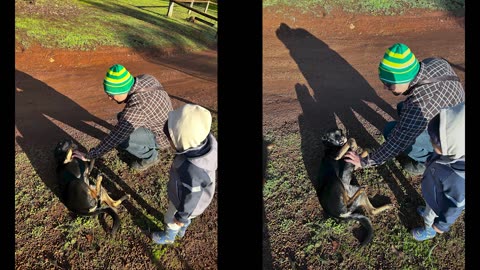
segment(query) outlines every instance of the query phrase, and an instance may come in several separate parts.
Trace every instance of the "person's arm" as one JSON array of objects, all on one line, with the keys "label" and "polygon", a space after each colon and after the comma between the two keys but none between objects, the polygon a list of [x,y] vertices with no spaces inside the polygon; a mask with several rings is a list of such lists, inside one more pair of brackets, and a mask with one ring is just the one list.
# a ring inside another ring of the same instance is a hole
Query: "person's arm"
[{"label": "person's arm", "polygon": [[99,144],[99,145],[92,149],[87,153],[86,158],[91,159],[95,159],[102,156],[106,153],[114,148],[121,143],[126,140],[133,131],[138,128],[139,124],[142,114],[138,112],[135,108],[126,108],[124,113],[120,113],[119,116],[118,122],[110,132]]},{"label": "person's arm", "polygon": [[400,119],[395,126],[384,143],[379,148],[368,155],[367,157],[360,160],[362,167],[367,167],[379,165],[390,159],[395,157],[415,142],[416,138],[427,128],[428,120],[423,114],[420,108],[415,105],[409,104],[404,106]]},{"label": "person's arm", "polygon": [[174,216],[175,219],[180,222],[183,223],[187,222],[189,218],[197,206],[204,191],[204,188],[210,185],[211,181],[207,173],[198,167],[186,161],[180,168],[179,172],[179,176],[182,184],[181,191],[179,199],[180,203]]}]

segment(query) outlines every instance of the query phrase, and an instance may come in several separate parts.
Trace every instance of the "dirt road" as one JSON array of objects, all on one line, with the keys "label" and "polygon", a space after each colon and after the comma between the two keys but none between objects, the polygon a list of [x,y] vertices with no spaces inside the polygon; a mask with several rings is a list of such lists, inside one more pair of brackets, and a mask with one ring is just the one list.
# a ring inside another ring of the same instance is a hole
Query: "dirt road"
[{"label": "dirt road", "polygon": [[[51,262],[59,268],[68,269],[76,265],[84,265],[85,269],[96,267],[114,268],[135,269],[187,269],[191,268],[216,269],[217,235],[216,197],[209,209],[193,225],[185,242],[178,248],[162,249],[163,256],[157,255],[159,247],[150,247],[150,239],[141,232],[148,228],[156,229],[154,225],[144,225],[149,219],[144,213],[162,219],[161,211],[166,204],[159,195],[165,185],[158,186],[158,180],[167,175],[168,163],[139,176],[129,172],[124,165],[106,166],[100,161],[95,164],[111,179],[104,182],[113,198],[128,193],[133,197],[125,206],[126,212],[122,214],[122,228],[127,227],[117,241],[127,241],[120,250],[110,242],[99,251],[92,248],[91,241],[102,243],[102,236],[83,235],[73,232],[76,248],[94,253],[93,266],[82,261],[84,254],[69,252],[63,232],[59,228],[75,220],[68,216],[68,212],[52,195],[55,188],[55,171],[52,150],[61,139],[70,138],[87,149],[96,145],[116,122],[116,115],[124,107],[108,99],[103,90],[103,77],[110,66],[116,63],[124,65],[134,76],[146,73],[153,75],[160,81],[170,96],[175,108],[186,102],[199,104],[209,109],[215,118],[217,113],[217,54],[215,50],[186,55],[170,56],[157,56],[154,52],[144,53],[131,50],[105,48],[89,52],[76,52],[34,48],[16,53],[15,74],[15,142],[16,158],[15,182],[16,194],[16,264],[19,269],[43,268]],[[43,233],[31,239],[34,228],[41,228]],[[31,196],[37,199],[20,199],[22,195],[26,198]],[[45,209],[49,210],[48,215],[42,214]],[[44,200],[41,207],[37,204],[40,200]],[[37,186],[41,191],[33,191]]]},{"label": "dirt road", "polygon": [[[309,179],[315,179],[322,155],[320,138],[325,130],[338,126],[347,129],[350,137],[354,137],[361,146],[371,148],[379,147],[378,139],[386,122],[397,118],[395,105],[405,97],[396,97],[384,89],[378,77],[378,64],[387,48],[398,42],[407,44],[419,60],[429,57],[443,57],[449,61],[464,84],[465,80],[465,40],[464,17],[455,17],[448,13],[412,11],[400,16],[365,16],[335,12],[326,16],[308,11],[303,13],[280,12],[264,9],[263,17],[263,133],[278,138],[295,138],[299,134],[301,141],[300,157],[289,152],[277,158],[294,162],[299,159],[304,166]],[[300,269],[318,269],[320,262],[316,261],[320,254],[307,254],[303,252],[312,237],[302,222],[307,222],[302,214],[318,213],[319,206],[302,192],[297,202],[294,195],[307,188],[298,188],[301,184],[289,170],[299,170],[298,175],[304,174],[298,167],[292,168],[280,161],[271,163],[279,165],[275,170],[276,175],[282,175],[279,186],[289,186],[290,197],[284,192],[280,194],[270,190],[270,201],[265,194],[263,257],[264,269],[288,268],[297,261]],[[339,269],[334,255],[331,261],[322,261],[322,269]],[[392,199],[402,200],[400,191]],[[328,259],[328,245],[322,248]],[[282,145],[278,145],[277,153],[282,153]],[[280,230],[292,223],[291,229]],[[406,187],[411,187],[409,182],[403,181]],[[411,221],[401,220],[406,225]],[[332,263],[332,268],[327,268],[328,263]],[[285,139],[285,144],[297,142],[291,142]],[[307,262],[308,257],[315,262]]]}]

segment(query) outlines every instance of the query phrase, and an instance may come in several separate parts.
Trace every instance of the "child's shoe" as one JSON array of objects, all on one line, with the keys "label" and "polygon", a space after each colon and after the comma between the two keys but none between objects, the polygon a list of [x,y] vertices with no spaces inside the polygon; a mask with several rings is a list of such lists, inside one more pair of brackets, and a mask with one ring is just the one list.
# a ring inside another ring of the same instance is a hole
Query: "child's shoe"
[{"label": "child's shoe", "polygon": [[428,227],[423,226],[423,227],[414,228],[411,232],[415,240],[420,241],[422,241],[430,239],[434,237],[435,237],[436,233],[435,229],[432,227]]},{"label": "child's shoe", "polygon": [[171,244],[174,242],[175,238],[175,237],[179,231],[180,230],[174,230],[167,228],[167,230],[166,231],[156,232],[152,232],[152,240],[157,244]]}]

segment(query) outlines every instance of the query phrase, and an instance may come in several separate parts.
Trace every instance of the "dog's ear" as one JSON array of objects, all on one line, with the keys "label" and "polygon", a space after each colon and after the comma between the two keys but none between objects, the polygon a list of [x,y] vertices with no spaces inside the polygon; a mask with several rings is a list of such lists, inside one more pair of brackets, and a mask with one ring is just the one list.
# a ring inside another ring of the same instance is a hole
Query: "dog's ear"
[{"label": "dog's ear", "polygon": [[68,148],[68,153],[67,151],[66,157],[63,163],[65,164],[70,162],[72,161],[72,157],[73,151],[71,147],[69,150]]}]

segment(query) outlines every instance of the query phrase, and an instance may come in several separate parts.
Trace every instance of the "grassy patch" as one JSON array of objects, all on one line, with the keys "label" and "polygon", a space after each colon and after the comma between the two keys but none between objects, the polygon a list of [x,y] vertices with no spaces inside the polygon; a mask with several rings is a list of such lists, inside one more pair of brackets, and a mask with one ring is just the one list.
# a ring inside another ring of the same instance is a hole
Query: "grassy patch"
[{"label": "grassy patch", "polygon": [[[110,217],[80,217],[69,212],[53,191],[54,185],[48,185],[43,181],[48,180],[47,173],[38,173],[42,166],[32,165],[29,154],[22,152],[15,153],[15,266],[22,269],[71,269],[79,267],[85,269],[185,269],[185,257],[178,252],[180,248],[190,250],[190,246],[186,246],[181,240],[172,245],[166,246],[155,245],[151,241],[148,232],[164,229],[163,216],[168,205],[167,190],[168,174],[174,153],[160,153],[160,164],[142,173],[131,172],[114,149],[95,162],[95,169],[91,175],[95,176],[100,170],[104,175],[102,184],[112,198],[116,199],[127,193],[131,195],[131,199],[121,204],[119,210],[121,225],[116,235],[112,236],[108,233],[112,223]],[[195,228],[204,224],[198,223],[189,228],[186,238],[193,237],[196,233]],[[49,169],[51,159],[42,169],[51,172],[51,176],[55,177],[53,163]],[[217,117],[213,113],[212,132],[217,135]],[[195,245],[194,240],[186,240],[191,245]],[[200,222],[201,216],[194,222]]]},{"label": "grassy patch", "polygon": [[[312,140],[307,136],[301,136],[296,133],[286,134],[281,130],[268,130],[264,135],[266,141],[272,142],[273,146],[268,154],[266,180],[264,188],[264,203],[269,244],[270,250],[265,251],[271,254],[274,267],[280,269],[291,269],[293,264],[298,269],[461,269],[465,267],[464,218],[460,217],[449,232],[428,241],[420,242],[415,241],[410,232],[413,226],[421,226],[421,220],[415,212],[417,201],[404,202],[407,198],[401,194],[411,194],[404,185],[412,185],[418,194],[421,188],[404,172],[400,171],[393,175],[391,168],[397,167],[397,161],[390,161],[383,166],[356,171],[354,175],[359,183],[369,185],[368,193],[370,198],[380,195],[394,204],[394,208],[371,218],[375,236],[370,244],[360,249],[358,245],[365,235],[365,231],[358,222],[351,220],[345,221],[327,217],[319,203],[306,170],[306,165],[302,159],[302,140]],[[395,192],[391,189],[399,185]],[[399,181],[402,177],[406,180]]]},{"label": "grassy patch", "polygon": [[279,0],[263,0],[263,7],[276,7],[284,9],[295,8],[303,12],[314,12],[315,9],[321,9],[328,13],[335,8],[339,8],[346,12],[359,13],[364,13],[390,15],[402,14],[405,10],[415,8],[437,10],[456,11],[456,10],[465,8],[465,0],[398,0],[394,1],[388,0],[365,0],[361,1],[353,0],[301,0],[297,1]]},{"label": "grassy patch", "polygon": [[[216,43],[216,29],[204,24],[188,22],[187,18],[197,14],[193,13],[188,14],[188,10],[179,6],[176,6],[172,17],[166,17],[169,0],[155,1],[148,0],[140,1],[126,0],[114,1],[82,0],[78,1],[70,0],[63,1],[55,0],[49,0],[25,1],[17,0],[15,25],[16,41],[26,48],[36,43],[49,48],[61,48],[87,50],[92,50],[99,46],[114,46],[140,48],[173,48],[179,51],[191,51],[205,49]],[[210,4],[207,13],[217,18],[217,5]],[[197,3],[198,9],[204,11],[200,3]],[[204,18],[210,21],[214,20]]]}]

